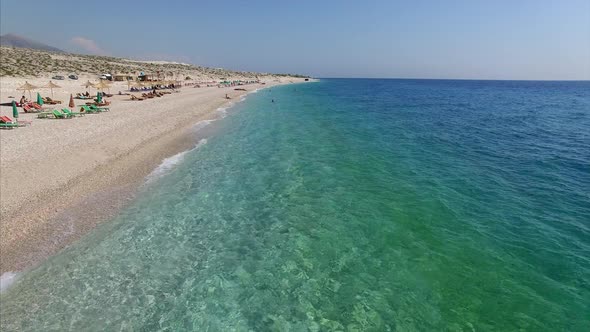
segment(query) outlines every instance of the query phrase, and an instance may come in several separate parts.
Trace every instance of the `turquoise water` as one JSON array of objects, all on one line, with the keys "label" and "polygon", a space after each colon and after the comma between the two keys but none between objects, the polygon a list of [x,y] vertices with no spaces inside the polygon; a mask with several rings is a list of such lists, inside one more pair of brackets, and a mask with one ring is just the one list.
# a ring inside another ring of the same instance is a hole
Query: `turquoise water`
[{"label": "turquoise water", "polygon": [[234,108],[226,118],[211,125],[208,141],[186,154],[174,169],[147,184],[136,200],[118,216],[75,245],[25,275],[2,296],[1,330],[45,331],[86,330],[155,331],[590,331],[590,82],[522,82],[394,80],[324,80],[318,83],[294,85],[262,90]]}]

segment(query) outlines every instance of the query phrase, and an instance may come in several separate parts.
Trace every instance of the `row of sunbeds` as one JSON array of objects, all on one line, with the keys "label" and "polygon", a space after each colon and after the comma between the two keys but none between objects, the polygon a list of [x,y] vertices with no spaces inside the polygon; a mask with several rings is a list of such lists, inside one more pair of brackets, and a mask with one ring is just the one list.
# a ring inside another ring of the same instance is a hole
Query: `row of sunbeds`
[{"label": "row of sunbeds", "polygon": [[[37,113],[38,118],[43,119],[53,118],[56,119],[70,119],[76,117],[83,116],[87,114],[93,114],[110,111],[108,107],[99,107],[95,105],[82,105],[79,113],[70,110],[69,108],[55,109],[51,111]],[[10,129],[27,126],[31,124],[31,121],[17,120],[13,119],[8,116],[0,116],[0,129]]]},{"label": "row of sunbeds", "polygon": [[151,91],[153,92],[146,93],[142,93],[141,97],[138,97],[132,94],[131,95],[130,100],[140,101],[156,97],[161,97],[165,95],[166,94],[171,94],[171,92],[167,91]]},{"label": "row of sunbeds", "polygon": [[0,128],[5,129],[11,129],[28,125],[32,124],[31,123],[30,121],[22,121],[14,120],[8,116],[0,116]]},{"label": "row of sunbeds", "polygon": [[83,116],[87,114],[94,114],[109,111],[109,107],[99,107],[95,105],[82,105],[79,112],[74,112],[67,108],[62,108],[61,110],[55,109],[49,112],[44,112],[38,113],[38,118],[47,118],[64,119],[68,119],[73,118],[77,116]]}]

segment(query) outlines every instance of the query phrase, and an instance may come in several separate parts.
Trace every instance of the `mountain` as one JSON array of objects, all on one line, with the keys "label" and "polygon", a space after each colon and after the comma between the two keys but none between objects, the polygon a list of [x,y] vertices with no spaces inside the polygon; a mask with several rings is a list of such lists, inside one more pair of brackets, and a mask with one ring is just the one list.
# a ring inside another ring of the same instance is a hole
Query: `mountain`
[{"label": "mountain", "polygon": [[54,47],[20,36],[13,34],[6,34],[0,36],[0,45],[10,47],[25,48],[41,50],[53,52],[59,52],[63,53],[64,51]]}]

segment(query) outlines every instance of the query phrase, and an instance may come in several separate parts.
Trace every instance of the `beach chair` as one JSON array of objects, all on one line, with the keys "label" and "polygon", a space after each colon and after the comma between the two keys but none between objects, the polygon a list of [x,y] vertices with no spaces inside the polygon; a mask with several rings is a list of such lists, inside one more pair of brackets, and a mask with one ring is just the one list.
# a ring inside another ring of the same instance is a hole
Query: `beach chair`
[{"label": "beach chair", "polygon": [[19,127],[23,127],[32,123],[31,121],[22,121],[14,120],[8,116],[0,116],[0,123],[9,124],[15,125],[13,124],[15,124]]},{"label": "beach chair", "polygon": [[67,119],[72,118],[72,117],[59,110],[56,109],[51,112],[56,119]]},{"label": "beach chair", "polygon": [[48,104],[54,105],[56,104],[60,104],[63,102],[61,101],[51,99],[53,98],[47,97],[42,99],[44,100],[43,101]]},{"label": "beach chair", "polygon": [[100,107],[96,105],[88,105],[90,109],[96,110],[100,112],[110,111],[109,110],[111,109],[108,107]]},{"label": "beach chair", "polygon": [[39,110],[43,110],[43,108],[40,104],[36,103],[34,103],[34,102],[30,104],[34,109]]},{"label": "beach chair", "polygon": [[23,106],[22,107],[25,113],[35,113],[39,112],[39,110],[33,107],[32,104],[23,104]]},{"label": "beach chair", "polygon": [[86,114],[79,112],[73,112],[67,108],[63,108],[61,111],[65,114],[69,116],[70,117],[80,116],[84,116]]},{"label": "beach chair", "polygon": [[86,105],[81,105],[80,112],[80,113],[89,114],[93,114],[101,112],[101,111],[96,109],[92,109],[90,106]]},{"label": "beach chair", "polygon": [[0,128],[5,129],[11,129],[20,127],[18,125],[18,124],[9,123],[5,123],[1,122],[0,124]]}]

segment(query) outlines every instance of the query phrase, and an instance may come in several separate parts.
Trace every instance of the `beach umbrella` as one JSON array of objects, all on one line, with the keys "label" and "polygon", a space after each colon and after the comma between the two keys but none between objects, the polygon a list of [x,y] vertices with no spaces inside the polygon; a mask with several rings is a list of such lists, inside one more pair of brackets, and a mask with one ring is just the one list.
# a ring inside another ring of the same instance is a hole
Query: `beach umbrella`
[{"label": "beach umbrella", "polygon": [[38,87],[31,84],[26,81],[25,84],[16,89],[24,91],[23,92],[24,95],[27,90],[29,93],[29,97],[32,98],[31,91],[31,90],[35,89],[39,88]]},{"label": "beach umbrella", "polygon": [[53,99],[54,94],[53,96],[53,88],[60,88],[62,87],[56,84],[51,81],[49,81],[49,83],[44,87],[50,88],[51,90],[51,94]]},{"label": "beach umbrella", "polygon": [[42,105],[43,105],[43,101],[41,96],[40,93],[37,93],[37,104]]},{"label": "beach umbrella", "polygon": [[97,92],[97,103],[99,103],[99,105],[102,101],[102,94],[101,92]]},{"label": "beach umbrella", "polygon": [[127,80],[128,89],[129,91],[132,85],[136,86],[135,85],[133,80]]},{"label": "beach umbrella", "polygon": [[109,90],[110,90],[110,85],[103,81],[99,81],[101,82],[94,84],[94,87],[98,90],[104,90],[105,88]]},{"label": "beach umbrella", "polygon": [[142,82],[138,81],[133,84],[132,85],[133,87],[138,88],[143,88],[144,86],[144,84]]},{"label": "beach umbrella", "polygon": [[75,106],[73,95],[71,93],[70,98],[69,105],[67,105],[71,108],[74,108]]},{"label": "beach umbrella", "polygon": [[16,103],[13,99],[12,103],[12,107],[13,115],[14,118],[18,118],[19,115],[18,110],[16,106]]},{"label": "beach umbrella", "polygon": [[94,87],[94,84],[89,81],[88,81],[81,86],[84,86],[85,88]]}]

